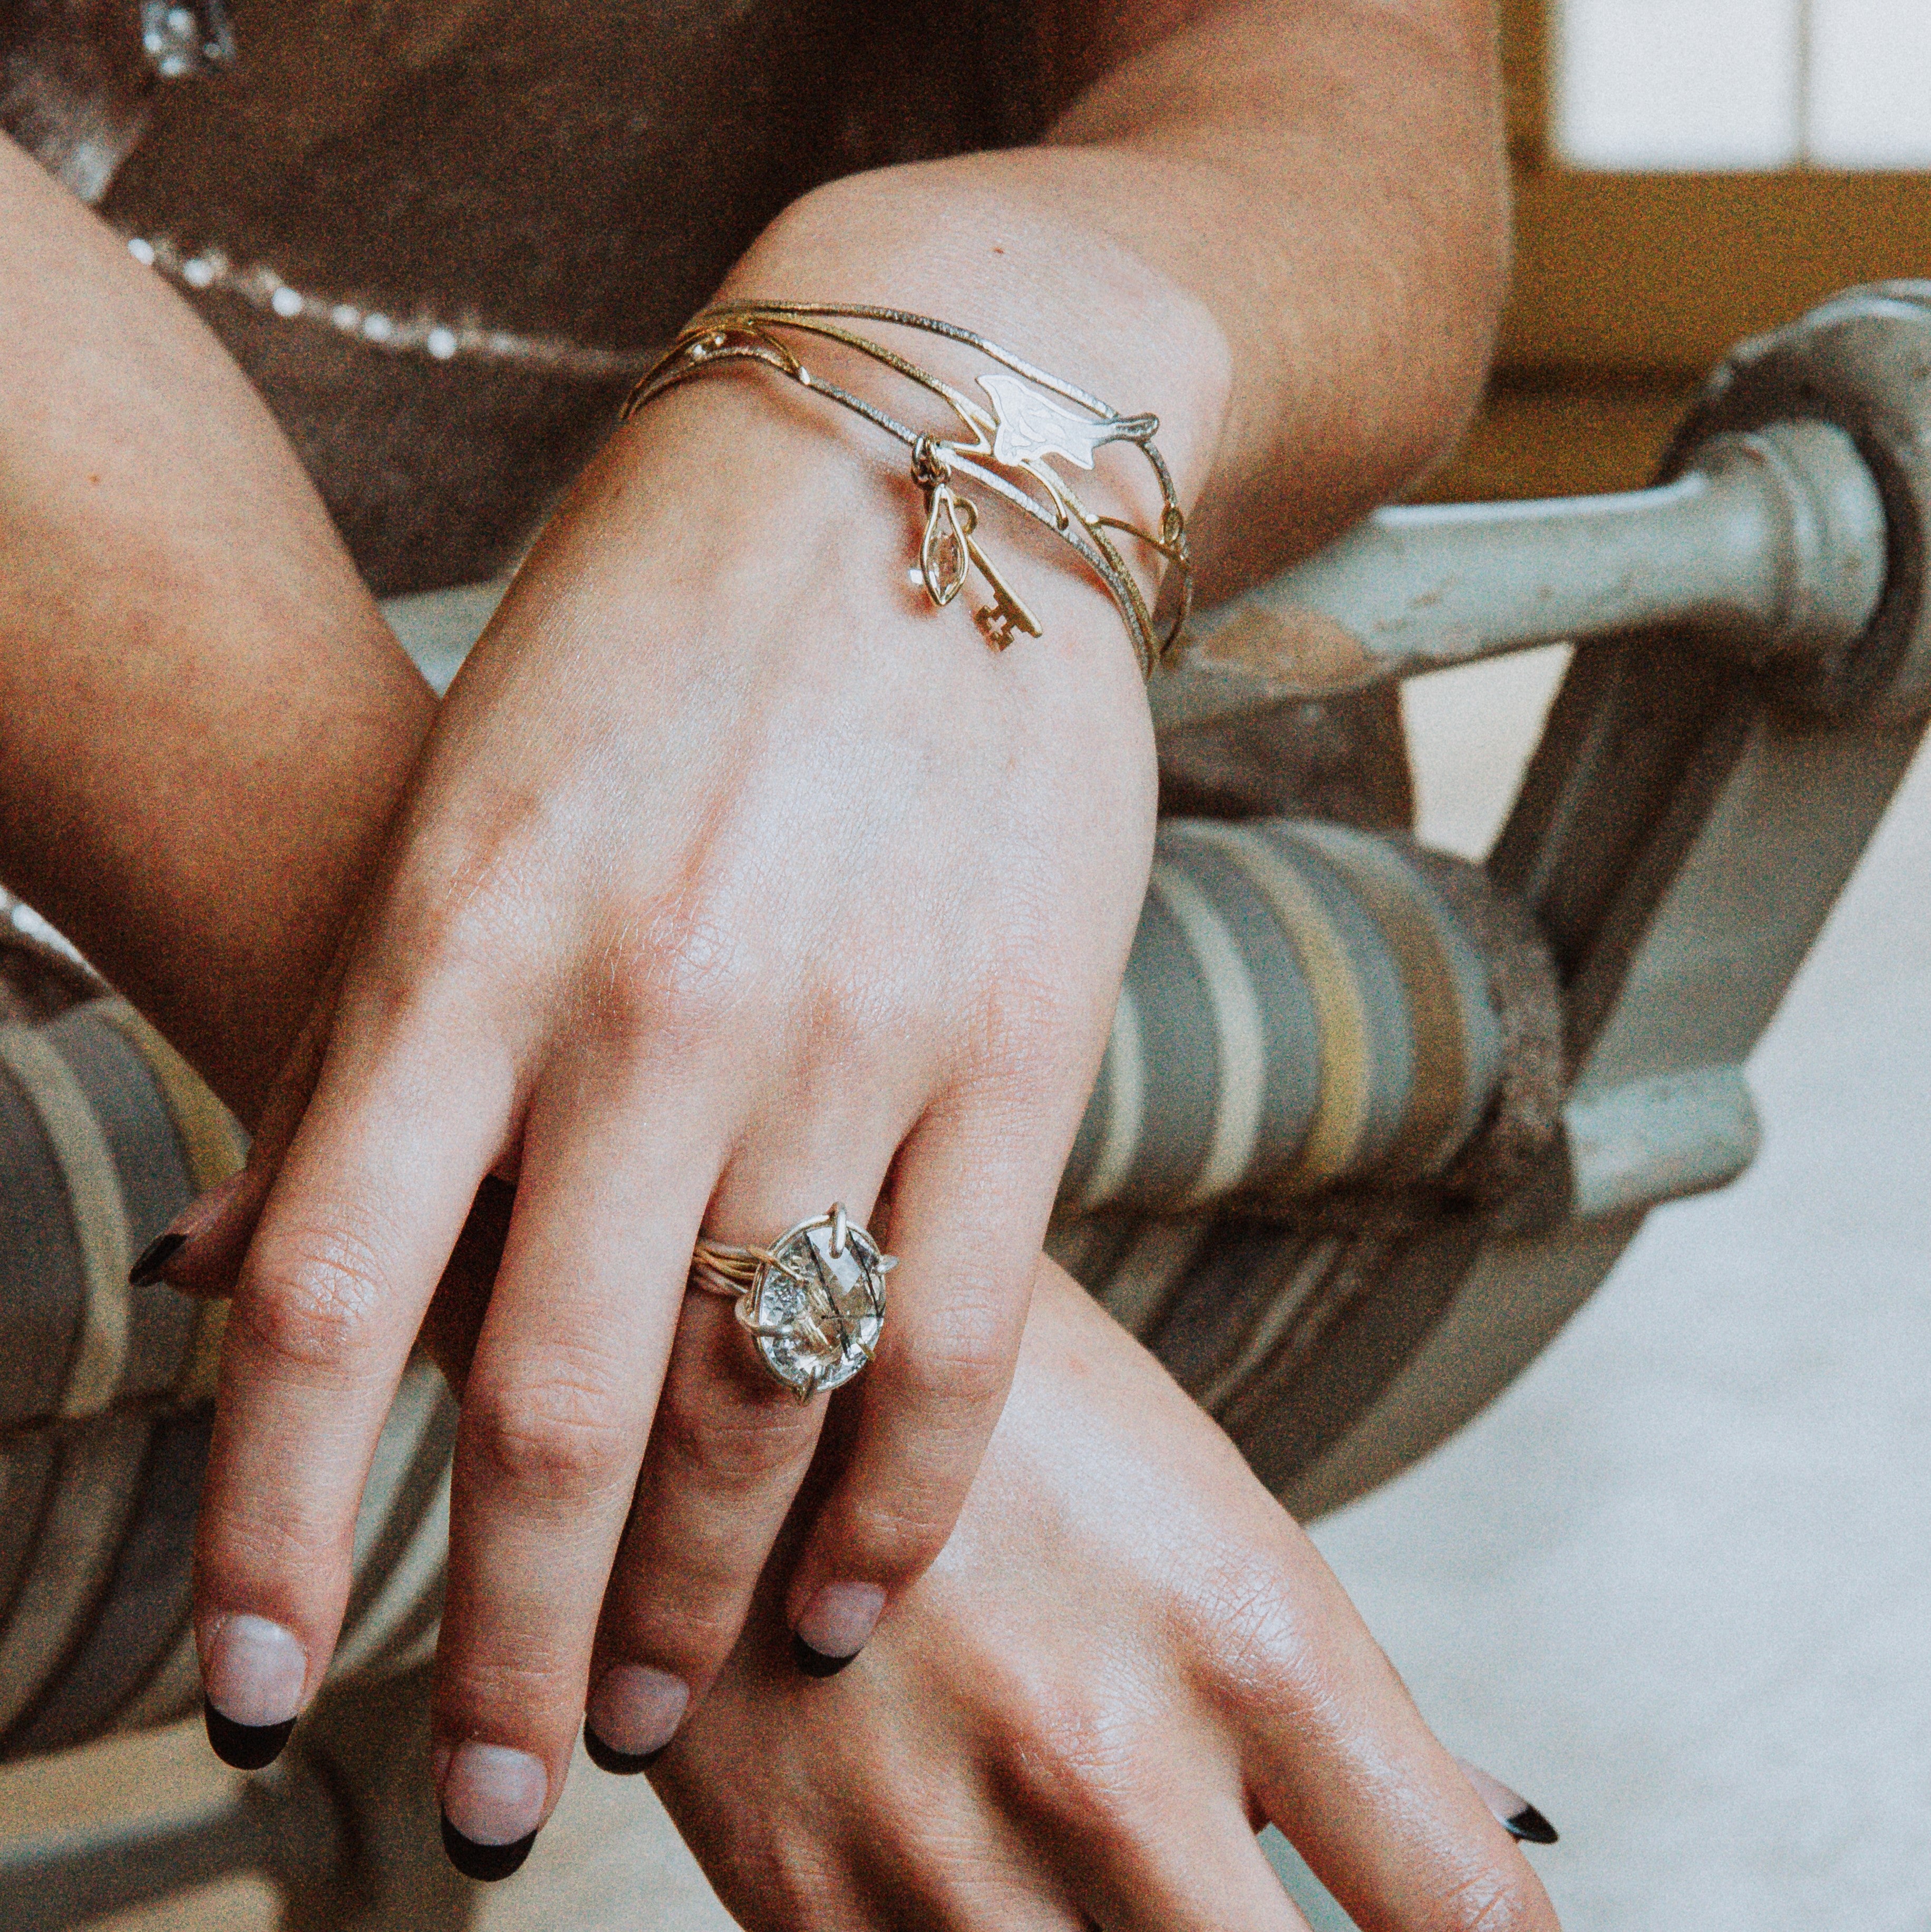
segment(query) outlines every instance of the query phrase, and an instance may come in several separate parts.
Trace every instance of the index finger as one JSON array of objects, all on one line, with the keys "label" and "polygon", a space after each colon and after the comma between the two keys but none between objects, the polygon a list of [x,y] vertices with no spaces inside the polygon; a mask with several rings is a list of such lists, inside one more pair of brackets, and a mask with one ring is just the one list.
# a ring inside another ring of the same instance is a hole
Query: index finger
[{"label": "index finger", "polygon": [[1238,1676],[1222,1685],[1244,1737],[1246,1777],[1258,1809],[1290,1839],[1318,1877],[1365,1932],[1553,1932],[1558,1922],[1546,1893],[1504,1826],[1426,1724],[1405,1688],[1318,1553],[1297,1533],[1282,1574],[1216,1597],[1242,1605],[1219,1634],[1220,1652],[1239,1654]]},{"label": "index finger", "polygon": [[354,1051],[332,1047],[315,1094],[274,1181],[242,1270],[226,1335],[214,1426],[196,1536],[195,1625],[202,1666],[211,1743],[226,1761],[250,1768],[271,1760],[321,1682],[335,1642],[346,1593],[355,1522],[374,1446],[432,1292],[500,1142],[514,1097],[514,1077],[503,1055],[459,1016],[422,1016],[406,1032]]}]

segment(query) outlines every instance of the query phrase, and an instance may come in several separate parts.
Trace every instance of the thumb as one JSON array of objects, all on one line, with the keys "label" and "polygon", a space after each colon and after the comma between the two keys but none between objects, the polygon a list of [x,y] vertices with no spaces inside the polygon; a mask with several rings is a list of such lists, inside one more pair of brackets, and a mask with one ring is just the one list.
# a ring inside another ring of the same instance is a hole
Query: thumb
[{"label": "thumb", "polygon": [[129,1274],[130,1286],[139,1288],[162,1282],[190,1294],[213,1298],[232,1294],[267,1198],[316,1084],[329,1037],[348,950],[345,940],[323,981],[315,1003],[266,1097],[243,1168],[190,1202],[136,1259]]}]

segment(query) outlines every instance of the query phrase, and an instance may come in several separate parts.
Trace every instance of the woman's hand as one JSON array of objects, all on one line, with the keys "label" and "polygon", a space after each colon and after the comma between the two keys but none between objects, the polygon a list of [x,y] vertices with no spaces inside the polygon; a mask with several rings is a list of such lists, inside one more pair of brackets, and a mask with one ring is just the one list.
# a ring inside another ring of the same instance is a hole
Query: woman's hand
[{"label": "woman's hand", "polygon": [[[515,1175],[515,1212],[463,1405],[438,1700],[445,1804],[457,1831],[485,1845],[518,1839],[554,1804],[587,1695],[621,1751],[701,1697],[727,1654],[814,1450],[825,1410],[769,1381],[723,1301],[707,1305],[730,1344],[658,1420],[665,1451],[645,1508],[631,1504],[697,1237],[758,1244],[839,1201],[899,1256],[878,1359],[853,1392],[841,1466],[791,1568],[784,1609],[806,1670],[840,1667],[944,1543],[1003,1401],[1056,1183],[1098,1063],[1145,884],[1155,806],[1151,729],[1132,648],[1108,598],[1042,542],[999,532],[1048,633],[995,657],[960,605],[934,612],[910,580],[919,506],[902,472],[814,400],[737,371],[673,394],[635,421],[594,466],[520,575],[433,729],[331,1014],[314,1092],[276,1172],[271,1131],[253,1183],[274,1182],[240,1278],[199,1531],[197,1612],[211,1703],[244,1725],[292,1718],[325,1670],[344,1598],[352,1528],[371,1448],[434,1286],[485,1175]],[[615,1658],[652,1673],[646,1709],[589,1682],[592,1640],[615,1564]]]},{"label": "woman's hand", "polygon": [[1528,1865],[1426,1726],[1315,1551],[1210,1423],[1134,1342],[1057,1270],[1043,1266],[1012,1393],[952,1540],[850,1671],[828,1684],[796,1676],[775,1603],[763,1606],[710,1694],[651,1774],[728,1910],[751,1932],[916,1927],[1280,1930],[1301,1924],[1253,1841],[1261,1822],[1279,1824],[1359,1924],[1374,1932],[1546,1932],[1555,1918]]},{"label": "woman's hand", "polygon": [[[625,1530],[692,1238],[762,1241],[841,1198],[902,1258],[882,1358],[855,1394],[847,1460],[802,1546],[784,1606],[809,1668],[835,1668],[942,1543],[999,1406],[1021,1328],[1030,1262],[1099,1050],[1139,899],[1151,831],[1151,748],[1131,656],[1105,598],[1044,538],[1000,537],[1002,566],[1045,621],[1046,639],[989,658],[962,610],[925,614],[908,585],[913,507],[808,398],[753,382],[672,397],[612,447],[534,556],[436,728],[319,1042],[320,1078],[284,1160],[271,1137],[228,1219],[247,1226],[274,1182],[241,1285],[201,1532],[197,1626],[211,1705],[243,1724],[289,1718],[319,1684],[340,1616],[355,1504],[387,1396],[483,1174],[518,1177],[517,1214],[481,1345],[460,1446],[442,1695],[445,1797],[460,1828],[501,1842],[547,1815],[588,1669],[589,1630],[623,1536],[631,1652],[688,1701],[729,1648],[759,1562],[810,1454],[818,1418],[757,1384],[713,1402],[740,1419],[733,1456],[697,1458]],[[1359,10],[1189,2],[1115,22],[1054,83],[1082,94],[1045,146],[857,176],[808,196],[753,252],[730,293],[893,303],[958,318],[1134,410],[1153,410],[1184,501],[1202,500],[1205,581],[1249,578],[1371,502],[1441,445],[1471,396],[1494,296],[1497,195],[1486,10],[1475,0]],[[1103,458],[1096,505],[1147,527],[1150,507]]]}]

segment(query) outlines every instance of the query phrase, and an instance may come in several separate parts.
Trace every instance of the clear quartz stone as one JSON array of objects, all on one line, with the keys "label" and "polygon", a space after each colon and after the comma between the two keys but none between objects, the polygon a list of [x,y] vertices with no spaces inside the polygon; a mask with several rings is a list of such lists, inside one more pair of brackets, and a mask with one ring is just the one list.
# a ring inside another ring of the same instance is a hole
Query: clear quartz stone
[{"label": "clear quartz stone", "polygon": [[855,1223],[849,1227],[843,1253],[832,1254],[832,1228],[828,1225],[810,1226],[790,1232],[771,1250],[795,1273],[767,1266],[760,1270],[749,1313],[760,1332],[756,1345],[770,1371],[802,1398],[817,1390],[834,1390],[859,1374],[868,1361],[882,1330],[885,1303],[884,1278],[878,1249]]}]

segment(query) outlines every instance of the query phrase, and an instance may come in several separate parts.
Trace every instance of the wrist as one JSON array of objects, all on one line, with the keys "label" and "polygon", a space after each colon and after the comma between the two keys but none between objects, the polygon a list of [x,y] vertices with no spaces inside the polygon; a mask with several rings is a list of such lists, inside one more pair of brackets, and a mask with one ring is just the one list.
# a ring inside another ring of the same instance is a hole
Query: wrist
[{"label": "wrist", "polygon": [[[593,585],[626,640],[659,636],[700,608],[717,613],[706,634],[732,637],[739,662],[801,650],[828,670],[844,646],[872,638],[890,660],[877,668],[929,680],[937,668],[919,646],[929,624],[949,654],[997,675],[987,687],[1028,686],[1042,704],[1092,704],[1093,680],[1129,675],[1136,710],[1144,712],[1131,637],[1111,599],[1071,546],[963,478],[958,491],[973,506],[982,556],[1039,616],[1044,638],[1021,635],[1003,652],[991,652],[971,614],[991,607],[991,590],[976,566],[950,608],[935,610],[919,568],[928,513],[903,444],[829,400],[753,363],[734,363],[665,391],[612,440],[539,551],[545,579],[569,555],[571,588]],[[800,345],[811,370],[904,405],[898,389],[918,389],[859,353],[813,340]],[[650,599],[656,619],[624,609],[634,593]]]},{"label": "wrist", "polygon": [[[1154,412],[1123,410],[949,316],[925,317],[895,306],[774,294],[750,298],[726,293],[692,320],[632,394],[627,418],[697,386],[747,378],[810,401],[818,418],[844,411],[846,434],[856,424],[882,448],[896,443],[922,500],[918,574],[934,605],[946,605],[976,580],[969,608],[995,650],[1042,633],[1038,618],[991,555],[990,510],[999,521],[1030,521],[1052,536],[1103,586],[1116,605],[1144,676],[1150,676],[1183,622],[1192,586],[1182,504]],[[733,280],[747,283],[759,270],[760,255]],[[1165,610],[1153,614],[1163,572]]]},{"label": "wrist", "polygon": [[[980,333],[1128,412],[1152,411],[1161,418],[1161,442],[1188,506],[1205,484],[1234,392],[1228,337],[1213,311],[1176,278],[1081,217],[1082,172],[1106,165],[1104,156],[1036,149],[967,156],[839,178],[793,202],[757,239],[728,275],[715,301],[763,298],[888,306],[941,317]],[[971,357],[947,364],[943,350],[928,344],[939,373],[953,380],[970,377]]]}]

